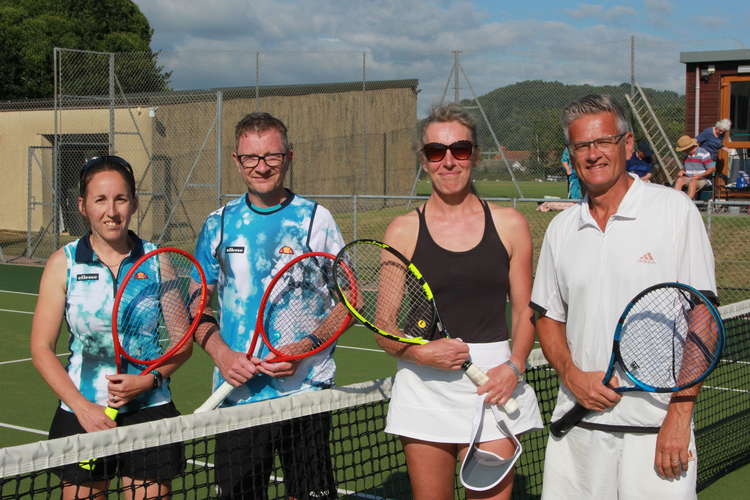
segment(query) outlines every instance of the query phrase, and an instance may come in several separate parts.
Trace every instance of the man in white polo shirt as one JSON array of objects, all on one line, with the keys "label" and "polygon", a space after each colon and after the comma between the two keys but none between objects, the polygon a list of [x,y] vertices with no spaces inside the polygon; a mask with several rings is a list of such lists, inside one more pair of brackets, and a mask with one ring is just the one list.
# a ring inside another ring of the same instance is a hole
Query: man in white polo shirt
[{"label": "man in white polo shirt", "polygon": [[[644,288],[663,281],[685,282],[715,298],[714,262],[710,244],[698,210],[683,192],[639,180],[638,176],[626,173],[626,161],[633,151],[633,136],[621,107],[608,96],[590,95],[570,104],[563,113],[563,126],[574,166],[587,192],[583,200],[555,217],[547,229],[537,267],[531,304],[541,314],[536,327],[545,355],[561,377],[561,387],[553,417],[554,422],[573,407],[576,400],[594,411],[562,438],[549,437],[545,462],[543,499],[593,498],[600,499],[675,499],[696,498],[696,455],[692,426],[692,412],[698,388],[692,388],[673,395],[635,392],[622,396],[601,383],[609,361],[616,322],[627,303]],[[620,385],[613,378],[612,387]]]}]

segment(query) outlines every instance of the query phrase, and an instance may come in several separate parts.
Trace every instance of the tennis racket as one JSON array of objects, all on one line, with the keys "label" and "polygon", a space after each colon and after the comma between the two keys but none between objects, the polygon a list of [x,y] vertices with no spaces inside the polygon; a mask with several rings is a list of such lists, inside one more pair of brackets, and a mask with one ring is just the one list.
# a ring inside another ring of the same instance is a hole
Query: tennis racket
[{"label": "tennis racket", "polygon": [[[128,271],[117,291],[112,312],[112,335],[117,373],[129,373],[128,365],[143,367],[139,375],[149,374],[175,356],[185,352],[199,323],[207,301],[207,286],[202,268],[194,257],[179,248],[160,248],[151,251],[139,258]],[[104,413],[113,420],[117,417],[119,410],[108,406]],[[94,461],[80,462],[82,468],[91,469]]]},{"label": "tennis racket", "polygon": [[[360,239],[349,243],[338,253],[334,267],[337,289],[344,303],[351,313],[363,324],[378,335],[403,343],[421,345],[437,338],[450,336],[441,321],[431,288],[415,265],[394,248],[380,241],[369,239]],[[461,368],[478,387],[488,381],[488,376],[468,359]],[[504,412],[513,413],[519,409],[516,401],[511,398],[503,406]],[[350,300],[351,292],[347,289],[353,281],[360,292],[353,294],[357,301]]]},{"label": "tennis racket", "polygon": [[[615,331],[611,359],[602,384],[608,384],[615,373],[616,365],[625,373],[618,379],[628,383],[613,390],[617,392],[640,391],[662,393],[676,392],[699,383],[717,366],[724,343],[724,328],[720,315],[712,303],[700,291],[681,283],[672,282],[658,284],[645,289],[629,302],[619,319]],[[550,425],[550,432],[557,437],[563,436],[592,411],[578,403],[561,418]]]},{"label": "tennis racket", "polygon": [[[332,254],[320,252],[309,252],[294,258],[280,269],[273,277],[266,288],[260,304],[254,333],[247,355],[262,358],[271,363],[300,360],[324,350],[331,346],[353,321],[348,311],[339,301],[331,280],[331,271],[335,258]],[[225,381],[194,413],[209,411],[219,406],[235,387]],[[355,300],[356,289],[352,286],[347,293],[350,300]]]}]

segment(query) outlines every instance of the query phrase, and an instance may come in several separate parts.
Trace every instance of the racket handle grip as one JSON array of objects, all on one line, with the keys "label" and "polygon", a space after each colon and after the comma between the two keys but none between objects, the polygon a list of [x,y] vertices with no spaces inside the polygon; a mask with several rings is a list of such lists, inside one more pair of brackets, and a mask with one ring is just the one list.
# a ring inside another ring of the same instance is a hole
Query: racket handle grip
[{"label": "racket handle grip", "polygon": [[550,424],[550,433],[556,437],[563,437],[587,415],[591,410],[576,402],[576,405],[558,420]]},{"label": "racket handle grip", "polygon": [[[464,368],[465,372],[468,377],[475,385],[480,386],[487,382],[489,378],[484,371],[475,365],[469,362]],[[518,411],[519,407],[514,398],[509,398],[502,406],[503,410],[509,415]]]},{"label": "racket handle grip", "polygon": [[205,402],[194,411],[194,413],[201,413],[213,410],[218,407],[234,388],[230,383],[225,381]]},{"label": "racket handle grip", "polygon": [[[109,418],[114,421],[120,411],[116,408],[112,408],[108,406],[104,410],[104,414]],[[83,469],[88,470],[92,470],[96,463],[96,459],[92,459],[88,460],[79,462],[79,466]]]}]

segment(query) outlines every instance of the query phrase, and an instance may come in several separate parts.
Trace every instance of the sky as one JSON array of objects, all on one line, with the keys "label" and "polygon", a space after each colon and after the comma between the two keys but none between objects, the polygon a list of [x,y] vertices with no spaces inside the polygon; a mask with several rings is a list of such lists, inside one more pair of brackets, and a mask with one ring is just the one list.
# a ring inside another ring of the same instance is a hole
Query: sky
[{"label": "sky", "polygon": [[463,73],[459,81],[459,96],[465,98],[523,80],[559,81],[572,84],[617,84],[630,81],[631,35],[634,40],[635,80],[643,86],[684,92],[684,65],[678,61],[681,51],[750,49],[750,3],[746,0],[723,0],[709,5],[704,1],[641,0],[635,1],[569,2],[549,0],[508,1],[498,0],[212,0],[135,0],[154,30],[151,49],[160,51],[160,62],[173,73],[171,83],[176,90],[256,85],[256,63],[260,63],[260,84],[287,84],[362,81],[363,61],[367,80],[420,79],[420,109],[440,101],[446,89],[451,99],[455,91],[450,81],[454,50],[460,50],[459,60]]}]

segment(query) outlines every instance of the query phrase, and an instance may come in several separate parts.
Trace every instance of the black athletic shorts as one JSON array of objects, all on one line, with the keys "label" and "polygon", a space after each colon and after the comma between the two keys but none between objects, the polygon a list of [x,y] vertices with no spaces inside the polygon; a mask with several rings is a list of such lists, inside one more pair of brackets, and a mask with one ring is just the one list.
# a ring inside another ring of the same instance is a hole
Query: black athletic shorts
[{"label": "black athletic shorts", "polygon": [[302,500],[336,499],[337,495],[329,448],[329,436],[332,418],[328,412],[216,435],[215,472],[221,499],[264,500],[268,498],[268,486],[273,466],[275,452],[279,455],[283,471],[283,480],[286,496]]},{"label": "black athletic shorts", "polygon": [[[99,458],[93,462],[93,467],[87,469],[78,464],[71,464],[53,470],[63,481],[73,484],[81,485],[93,482],[109,480],[117,476],[123,476],[141,480],[149,480],[157,482],[166,482],[185,470],[184,448],[180,442],[175,444],[155,447],[128,453]],[[162,405],[151,407],[128,413],[121,413],[116,417],[117,426],[124,426],[178,416],[179,413],[172,402]],[[50,439],[85,433],[74,413],[69,412],[58,406],[51,425],[49,435]]]}]

